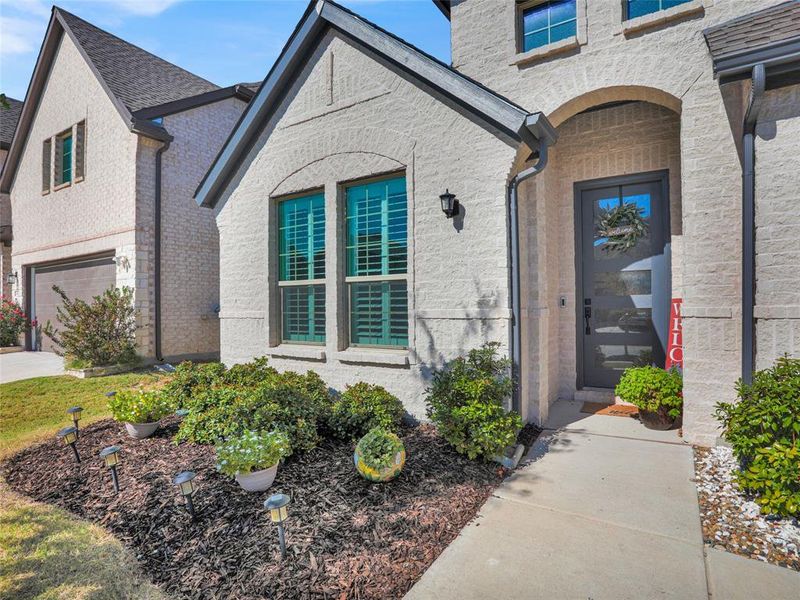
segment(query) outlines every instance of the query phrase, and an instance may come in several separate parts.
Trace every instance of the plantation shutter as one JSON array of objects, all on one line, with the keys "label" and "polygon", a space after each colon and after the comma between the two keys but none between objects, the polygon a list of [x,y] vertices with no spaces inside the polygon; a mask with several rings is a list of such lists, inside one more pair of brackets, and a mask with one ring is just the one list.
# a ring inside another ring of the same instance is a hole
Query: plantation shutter
[{"label": "plantation shutter", "polygon": [[86,124],[85,120],[80,122],[76,125],[75,140],[75,146],[74,150],[75,154],[75,177],[76,181],[84,178],[85,172],[85,146]]},{"label": "plantation shutter", "polygon": [[318,194],[285,200],[279,203],[279,284],[281,290],[282,342],[325,343],[325,287],[323,282],[325,275],[325,225],[324,194]]},{"label": "plantation shutter", "polygon": [[392,346],[406,347],[408,343],[407,248],[407,201],[405,176],[349,187],[347,191],[347,241],[346,245],[347,261],[346,280],[349,286],[350,308],[350,335],[352,344],[359,345]]},{"label": "plantation shutter", "polygon": [[51,171],[51,153],[52,145],[51,138],[43,141],[42,156],[42,193],[49,193],[50,189]]}]

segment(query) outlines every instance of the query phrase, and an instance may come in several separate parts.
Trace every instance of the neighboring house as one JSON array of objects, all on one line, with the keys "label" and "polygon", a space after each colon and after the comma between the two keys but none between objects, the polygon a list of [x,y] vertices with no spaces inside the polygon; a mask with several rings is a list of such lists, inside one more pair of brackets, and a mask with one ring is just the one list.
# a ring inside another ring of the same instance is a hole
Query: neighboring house
[{"label": "neighboring house", "polygon": [[[9,276],[11,272],[11,251],[12,237],[11,206],[8,194],[0,193],[0,294],[4,296],[11,296],[11,285],[9,281]],[[13,98],[6,98],[9,107],[0,107],[0,172],[2,172],[20,115],[23,103]]]},{"label": "neighboring house", "polygon": [[[672,299],[683,299],[685,438],[692,443],[715,443],[714,402],[732,399],[737,378],[785,353],[800,354],[800,204],[798,46],[800,39],[800,3],[705,1],[435,1],[451,23],[452,69],[331,1],[313,1],[196,194],[198,203],[215,209],[221,242],[221,355],[228,364],[267,354],[281,368],[317,370],[334,388],[362,379],[387,386],[418,417],[433,368],[486,340],[498,340],[513,358],[521,389],[512,402],[527,421],[543,422],[557,398],[613,401],[613,388],[625,367],[653,362],[663,366],[668,345]],[[752,126],[756,119],[755,272],[749,185],[742,186],[743,166],[752,164]],[[766,93],[758,66],[750,118],[744,126],[754,65],[766,66]],[[452,220],[442,213],[448,189],[461,205]],[[612,242],[630,242],[630,247],[615,251]]]},{"label": "neighboring house", "polygon": [[[57,326],[56,309],[60,301],[52,288],[58,284],[69,296],[87,299],[113,286],[133,287],[140,328],[137,332],[138,351],[146,360],[216,357],[219,352],[219,323],[218,235],[212,211],[198,207],[192,198],[193,191],[237,121],[253,92],[252,86],[242,85],[221,88],[87,23],[72,14],[54,7],[0,182],[0,191],[11,195],[14,243],[11,268],[17,279],[13,294],[41,324],[51,321]],[[26,342],[29,348],[53,349],[49,338],[36,331]]]}]

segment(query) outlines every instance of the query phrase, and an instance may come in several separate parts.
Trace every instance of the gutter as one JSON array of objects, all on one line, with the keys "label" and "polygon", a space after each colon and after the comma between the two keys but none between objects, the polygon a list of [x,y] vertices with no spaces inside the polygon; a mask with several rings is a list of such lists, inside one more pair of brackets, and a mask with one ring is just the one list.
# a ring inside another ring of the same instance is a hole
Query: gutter
[{"label": "gutter", "polygon": [[[512,360],[512,380],[514,384],[512,392],[512,410],[519,413],[521,408],[519,378],[521,369],[520,266],[518,209],[518,187],[524,181],[540,173],[548,164],[548,147],[556,142],[555,132],[540,112],[526,119],[530,128],[540,135],[533,145],[527,141],[532,150],[538,150],[538,160],[534,165],[516,174],[507,185],[507,202],[509,250],[508,256],[511,297],[512,329],[510,339],[510,353]],[[546,123],[546,133],[540,128],[542,122]]]},{"label": "gutter", "polygon": [[161,331],[161,235],[162,179],[162,155],[170,146],[171,141],[167,140],[156,152],[155,159],[155,185],[154,208],[154,324],[154,341],[155,357],[158,362],[163,362]]},{"label": "gutter", "polygon": [[742,379],[747,384],[752,383],[752,377],[755,366],[755,324],[754,311],[756,286],[755,275],[755,263],[756,259],[755,238],[755,131],[766,85],[766,70],[763,62],[753,66],[751,77],[752,84],[743,125],[742,218],[742,347]]}]

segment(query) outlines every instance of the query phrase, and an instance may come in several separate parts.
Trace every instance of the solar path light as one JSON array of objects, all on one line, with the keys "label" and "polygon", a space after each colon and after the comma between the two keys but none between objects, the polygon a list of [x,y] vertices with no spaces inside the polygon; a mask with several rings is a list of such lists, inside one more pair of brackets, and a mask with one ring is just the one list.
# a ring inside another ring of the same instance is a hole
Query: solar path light
[{"label": "solar path light", "polygon": [[118,479],[117,470],[117,466],[119,462],[119,455],[120,447],[116,446],[109,446],[100,451],[99,456],[104,459],[106,467],[110,468],[114,488],[116,493],[119,493],[120,489]]},{"label": "solar path light", "polygon": [[81,461],[76,445],[77,437],[77,429],[73,426],[63,427],[57,434],[57,437],[63,440],[65,444],[69,445],[73,452],[76,462],[80,463]]},{"label": "solar path light", "polygon": [[279,537],[279,541],[282,559],[286,559],[286,549],[285,534],[283,524],[288,516],[288,511],[287,507],[290,502],[290,497],[285,494],[274,494],[265,501],[264,507],[270,511],[270,515],[272,522],[277,524]]},{"label": "solar path light", "polygon": [[193,503],[192,496],[196,490],[196,486],[193,482],[196,476],[194,472],[190,471],[185,471],[178,474],[174,479],[173,484],[179,486],[181,493],[185,498],[187,509],[193,520],[195,517],[195,511]]}]

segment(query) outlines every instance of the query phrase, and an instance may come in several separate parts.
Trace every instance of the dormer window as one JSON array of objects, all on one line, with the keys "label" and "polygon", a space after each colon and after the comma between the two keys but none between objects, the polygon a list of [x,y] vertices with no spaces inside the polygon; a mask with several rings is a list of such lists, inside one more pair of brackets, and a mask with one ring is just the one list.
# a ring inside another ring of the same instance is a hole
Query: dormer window
[{"label": "dormer window", "polygon": [[675,7],[676,6],[690,2],[692,0],[625,0],[625,4],[626,10],[625,19],[630,20],[639,17]]},{"label": "dormer window", "polygon": [[522,6],[521,50],[525,52],[576,36],[577,30],[577,21],[576,0],[551,0],[542,2],[528,3]]}]

